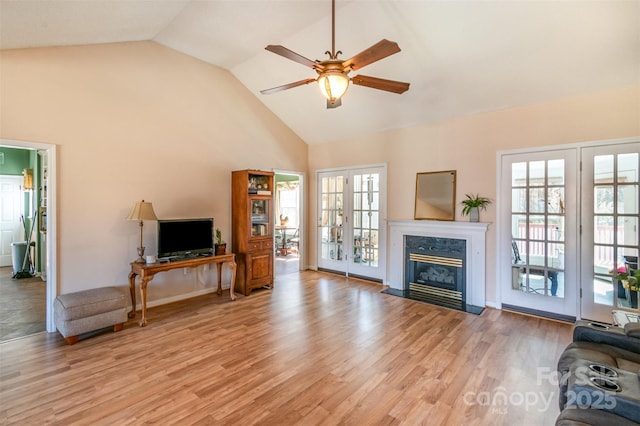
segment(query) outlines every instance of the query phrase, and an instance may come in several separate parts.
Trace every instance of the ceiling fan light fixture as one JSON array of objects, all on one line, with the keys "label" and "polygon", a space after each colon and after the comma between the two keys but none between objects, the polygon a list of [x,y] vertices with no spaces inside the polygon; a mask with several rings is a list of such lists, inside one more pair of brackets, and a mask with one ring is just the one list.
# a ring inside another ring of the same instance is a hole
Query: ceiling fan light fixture
[{"label": "ceiling fan light fixture", "polygon": [[321,92],[326,99],[330,101],[334,101],[340,99],[346,92],[349,86],[349,78],[344,72],[337,70],[328,70],[321,73],[318,78],[318,84]]}]

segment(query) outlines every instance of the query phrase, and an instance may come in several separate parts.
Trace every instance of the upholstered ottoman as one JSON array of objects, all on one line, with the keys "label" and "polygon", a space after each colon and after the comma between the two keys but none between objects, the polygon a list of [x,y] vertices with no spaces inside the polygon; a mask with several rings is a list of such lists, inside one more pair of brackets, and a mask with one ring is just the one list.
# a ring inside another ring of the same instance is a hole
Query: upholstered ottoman
[{"label": "upholstered ottoman", "polygon": [[54,314],[56,327],[68,345],[76,343],[79,335],[89,332],[112,326],[114,331],[121,331],[127,319],[127,314],[129,302],[129,297],[128,293],[116,287],[103,287],[60,295],[54,301]]}]

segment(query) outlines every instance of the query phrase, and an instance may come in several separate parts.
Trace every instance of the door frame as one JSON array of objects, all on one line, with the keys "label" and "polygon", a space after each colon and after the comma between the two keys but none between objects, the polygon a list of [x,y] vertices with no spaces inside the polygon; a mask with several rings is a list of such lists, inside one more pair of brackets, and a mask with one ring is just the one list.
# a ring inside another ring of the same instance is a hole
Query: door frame
[{"label": "door frame", "polygon": [[[304,172],[283,170],[281,169],[271,169],[275,174],[296,175],[299,179],[298,204],[299,224],[298,222],[299,235],[298,252],[299,270],[308,270],[306,250],[306,212],[304,200],[306,199],[306,176]],[[275,189],[274,191],[274,197],[275,195]]]},{"label": "door frame", "polygon": [[[557,150],[576,149],[578,161],[582,158],[582,148],[640,142],[640,136],[593,141],[589,141],[565,144],[496,151],[496,158],[497,171],[496,178],[496,194],[501,194],[501,180],[503,175],[502,164],[502,157],[506,155],[545,152]],[[497,216],[496,221],[496,265],[496,309],[502,309],[502,280],[511,278],[509,258],[504,259],[497,254],[511,251],[510,241],[507,245],[503,237],[505,226],[509,225],[510,221],[502,212],[504,200],[497,196],[496,205]],[[583,258],[582,253],[583,247],[579,231],[576,236],[577,273],[576,278],[582,284]],[[582,196],[581,189],[583,185],[581,172],[577,180],[577,224],[578,228],[582,225],[581,221],[582,213]],[[576,310],[576,319],[581,319],[581,299],[580,294],[583,287],[579,284],[575,302]]]},{"label": "door frame", "polygon": [[47,188],[47,210],[46,227],[47,231],[46,246],[46,331],[51,333],[56,331],[54,320],[53,304],[57,295],[57,271],[58,269],[57,250],[57,159],[56,155],[57,149],[57,145],[27,141],[4,139],[0,139],[0,145],[14,148],[39,150],[47,152],[48,171]]}]

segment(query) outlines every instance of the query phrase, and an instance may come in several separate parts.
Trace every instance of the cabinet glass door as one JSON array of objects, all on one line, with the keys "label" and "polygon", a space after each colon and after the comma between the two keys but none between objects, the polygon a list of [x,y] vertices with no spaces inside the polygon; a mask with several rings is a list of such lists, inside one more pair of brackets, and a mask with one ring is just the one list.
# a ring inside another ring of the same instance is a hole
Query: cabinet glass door
[{"label": "cabinet glass door", "polygon": [[271,235],[271,227],[269,219],[269,206],[270,200],[266,199],[250,199],[251,219],[251,236],[253,237],[266,236]]}]

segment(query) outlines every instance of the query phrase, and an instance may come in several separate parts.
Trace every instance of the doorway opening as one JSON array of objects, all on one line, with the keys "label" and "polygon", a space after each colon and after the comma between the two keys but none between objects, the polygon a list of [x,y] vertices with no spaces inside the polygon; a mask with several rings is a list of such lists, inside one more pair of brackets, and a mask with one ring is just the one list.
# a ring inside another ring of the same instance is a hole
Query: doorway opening
[{"label": "doorway opening", "polygon": [[275,171],[274,183],[275,187],[274,200],[275,204],[274,225],[275,232],[274,237],[274,275],[278,276],[291,273],[298,272],[301,268],[304,251],[303,240],[303,216],[302,211],[303,189],[303,174],[294,172]]},{"label": "doorway opening", "polygon": [[[22,337],[42,331],[54,332],[53,303],[57,294],[56,254],[55,245],[57,231],[55,225],[55,211],[56,175],[55,164],[56,152],[55,145],[30,142],[0,139],[0,160],[2,167],[1,177],[12,176],[13,180],[20,183],[18,202],[12,209],[12,214],[3,216],[1,245],[3,254],[7,253],[7,245],[11,251],[11,262],[8,266],[4,260],[0,272],[0,283],[3,287],[3,304],[0,308],[2,312],[2,333],[0,341]],[[25,247],[24,254],[16,248],[19,244],[12,247],[12,243],[22,243]],[[3,183],[2,193],[14,191]],[[23,257],[21,262],[14,262],[14,257]],[[16,268],[20,269],[19,274],[14,273]],[[2,179],[10,182],[12,178]]]}]

